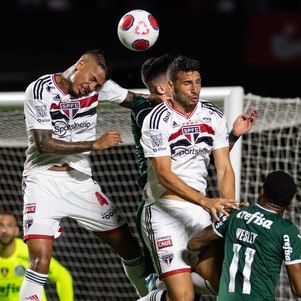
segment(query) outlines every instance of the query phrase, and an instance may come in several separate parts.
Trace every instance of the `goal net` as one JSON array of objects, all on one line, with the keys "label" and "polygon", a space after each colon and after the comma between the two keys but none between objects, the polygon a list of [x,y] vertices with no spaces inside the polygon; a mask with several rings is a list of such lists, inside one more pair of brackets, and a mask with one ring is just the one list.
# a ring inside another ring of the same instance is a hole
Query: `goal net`
[{"label": "goal net", "polygon": [[[229,90],[222,88],[213,88],[203,97],[211,101],[216,100],[219,106],[226,112],[232,109],[232,116],[226,117],[231,125],[235,116],[254,107],[259,108],[259,115],[253,130],[240,139],[238,144],[233,149],[231,159],[235,161],[239,184],[239,194],[241,200],[247,200],[252,204],[256,202],[259,188],[265,176],[270,172],[276,169],[281,169],[290,173],[298,184],[301,180],[300,148],[301,138],[301,102],[300,98],[292,99],[283,99],[263,97],[250,94],[242,95],[243,103],[227,103]],[[67,218],[62,221],[63,232],[61,237],[54,242],[54,256],[71,271],[74,279],[75,300],[97,300],[101,301],[130,300],[136,300],[137,297],[132,286],[124,274],[119,258],[111,249],[92,235],[78,226],[73,220]],[[135,212],[140,201],[141,192],[136,182],[139,173],[130,126],[130,110],[119,108],[114,109],[100,108],[99,117],[99,134],[110,129],[122,129],[124,144],[101,152],[92,154],[93,170],[94,177],[100,182],[105,193],[116,203],[127,218],[131,228],[137,237],[134,219]],[[1,171],[0,186],[0,192],[1,204],[4,209],[15,213],[19,219],[20,227],[22,223],[22,198],[21,183],[25,149],[27,144],[22,103],[13,100],[21,96],[16,93],[10,102],[10,106],[0,104],[0,167]],[[286,273],[282,271],[277,291],[277,301],[298,300],[291,294]],[[297,225],[301,225],[300,205],[301,192],[299,187],[293,204],[285,215]],[[208,196],[218,196],[214,168],[210,166],[208,181]],[[46,290],[50,300],[58,300],[52,283],[48,282]],[[214,297],[205,297],[204,300],[215,300]]]}]

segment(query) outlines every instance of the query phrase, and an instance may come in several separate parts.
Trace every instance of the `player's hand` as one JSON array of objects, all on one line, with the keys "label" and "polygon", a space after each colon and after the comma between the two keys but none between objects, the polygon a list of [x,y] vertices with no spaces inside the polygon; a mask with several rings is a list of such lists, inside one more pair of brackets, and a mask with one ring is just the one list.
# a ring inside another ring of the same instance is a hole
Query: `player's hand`
[{"label": "player's hand", "polygon": [[228,216],[230,211],[233,209],[238,209],[239,207],[239,203],[238,201],[234,199],[215,198],[209,199],[211,198],[206,198],[202,203],[202,207],[208,212],[212,215],[213,219],[219,221],[219,216],[220,212],[223,215]]},{"label": "player's hand", "polygon": [[244,207],[250,206],[250,203],[247,201],[240,201],[238,205],[240,209],[241,208],[245,208]]},{"label": "player's hand", "polygon": [[233,124],[232,133],[235,135],[233,136],[239,137],[250,131],[253,127],[255,122],[258,115],[258,110],[257,108],[253,108],[253,109],[245,114],[242,114],[238,116],[235,120]]},{"label": "player's hand", "polygon": [[94,141],[92,145],[92,150],[103,150],[111,147],[116,146],[123,142],[121,138],[121,133],[118,131],[108,131],[99,138]]}]

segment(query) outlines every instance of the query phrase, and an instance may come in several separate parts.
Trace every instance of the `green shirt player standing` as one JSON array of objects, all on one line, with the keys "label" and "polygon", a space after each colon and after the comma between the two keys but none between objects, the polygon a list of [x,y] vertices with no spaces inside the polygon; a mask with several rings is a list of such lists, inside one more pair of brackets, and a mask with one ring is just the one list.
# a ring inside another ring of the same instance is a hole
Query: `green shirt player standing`
[{"label": "green shirt player standing", "polygon": [[224,258],[219,288],[218,300],[227,301],[270,301],[275,300],[275,291],[279,278],[282,262],[285,264],[289,276],[292,292],[299,297],[301,296],[301,237],[297,228],[291,221],[282,217],[285,210],[291,203],[292,199],[296,192],[296,186],[292,178],[286,173],[282,171],[274,171],[267,176],[260,194],[258,204],[233,212],[229,217],[223,217],[202,231],[198,232],[189,240],[188,247],[192,250],[201,250],[214,240],[220,237],[224,237]]}]

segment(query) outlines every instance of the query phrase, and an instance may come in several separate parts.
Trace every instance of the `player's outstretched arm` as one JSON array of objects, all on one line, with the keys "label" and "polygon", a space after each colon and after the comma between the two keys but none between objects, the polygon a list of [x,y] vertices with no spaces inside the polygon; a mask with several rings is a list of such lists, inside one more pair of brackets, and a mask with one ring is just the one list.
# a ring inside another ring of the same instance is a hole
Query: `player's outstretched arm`
[{"label": "player's outstretched arm", "polygon": [[57,295],[58,295],[60,301],[73,301],[74,299],[73,279],[71,273],[60,263],[54,258],[52,256],[49,271],[49,280],[55,282],[56,286]]},{"label": "player's outstretched arm", "polygon": [[243,135],[250,131],[253,127],[255,122],[258,115],[258,109],[254,107],[251,111],[245,114],[242,114],[237,117],[234,122],[233,125],[232,129],[229,134],[229,142],[230,150],[231,150],[238,139]]},{"label": "player's outstretched arm", "polygon": [[289,277],[290,285],[292,291],[296,296],[301,297],[301,280],[300,282],[301,276],[301,263],[296,263],[298,264],[294,264],[286,265],[287,272]]}]

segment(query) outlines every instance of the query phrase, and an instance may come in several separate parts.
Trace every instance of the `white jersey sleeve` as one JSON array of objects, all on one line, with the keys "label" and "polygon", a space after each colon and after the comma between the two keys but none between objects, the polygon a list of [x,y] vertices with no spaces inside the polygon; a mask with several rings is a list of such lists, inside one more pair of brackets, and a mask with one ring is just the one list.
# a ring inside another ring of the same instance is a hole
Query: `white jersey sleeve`
[{"label": "white jersey sleeve", "polygon": [[111,102],[122,103],[125,99],[127,95],[128,91],[127,89],[123,88],[113,81],[109,80],[100,88],[98,96],[98,101],[103,102]]},{"label": "white jersey sleeve", "polygon": [[223,115],[221,119],[220,117],[217,121],[217,124],[214,141],[213,145],[213,149],[223,148],[224,147],[228,147],[229,145],[228,137],[229,133],[228,126],[225,116]]},{"label": "white jersey sleeve", "polygon": [[33,92],[35,91],[34,86],[38,83],[34,82],[27,87],[25,94],[24,109],[26,126],[27,130],[38,129],[52,130],[52,127],[50,113],[50,102],[48,101],[48,97],[36,97]]},{"label": "white jersey sleeve", "polygon": [[144,154],[146,158],[150,157],[171,156],[170,149],[168,139],[169,131],[166,126],[166,124],[160,123],[158,127],[153,127],[149,125],[151,121],[152,114],[148,114],[145,118],[143,122],[142,129],[142,133],[140,142],[144,150]]}]

